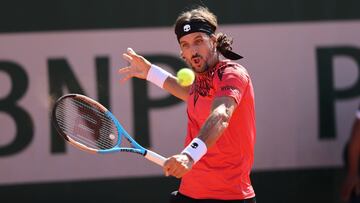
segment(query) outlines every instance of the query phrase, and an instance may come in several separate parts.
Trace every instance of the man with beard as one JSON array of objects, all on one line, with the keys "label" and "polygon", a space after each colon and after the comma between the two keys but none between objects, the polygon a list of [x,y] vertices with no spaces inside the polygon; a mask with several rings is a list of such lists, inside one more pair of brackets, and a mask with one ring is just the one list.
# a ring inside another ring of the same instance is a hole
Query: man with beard
[{"label": "man with beard", "polygon": [[[253,164],[255,137],[256,132],[254,94],[252,83],[249,75],[245,68],[239,64],[232,61],[243,58],[232,51],[232,40],[224,34],[215,32],[218,26],[217,17],[206,8],[200,7],[179,14],[175,24],[175,33],[180,46],[180,53],[182,57],[195,73],[195,81],[190,87],[183,87],[177,83],[177,78],[159,67],[151,63],[130,48],[122,55],[129,65],[118,71],[123,76],[122,82],[134,77],[146,79],[175,96],[187,102],[188,124],[184,150],[178,154],[169,157],[163,167],[164,173],[181,179],[180,189],[171,194],[170,202],[242,202],[251,203],[255,202],[255,194],[249,176]],[[227,59],[221,59],[221,55]]]}]

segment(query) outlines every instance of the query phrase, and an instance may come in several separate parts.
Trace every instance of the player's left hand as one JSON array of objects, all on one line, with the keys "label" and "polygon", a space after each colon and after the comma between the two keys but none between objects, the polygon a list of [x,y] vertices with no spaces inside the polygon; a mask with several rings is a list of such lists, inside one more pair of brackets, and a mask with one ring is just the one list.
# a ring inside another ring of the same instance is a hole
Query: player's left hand
[{"label": "player's left hand", "polygon": [[151,63],[146,59],[142,56],[136,53],[133,49],[129,48],[128,48],[126,53],[123,54],[123,58],[128,62],[128,66],[127,67],[119,68],[118,73],[124,77],[121,80],[122,83],[134,77],[136,77],[142,79],[146,79],[149,70],[151,66]]},{"label": "player's left hand", "polygon": [[190,171],[194,163],[193,161],[188,155],[184,154],[179,154],[172,156],[167,159],[164,164],[163,169],[166,176],[173,176],[177,178],[181,178],[184,175],[189,171]]}]

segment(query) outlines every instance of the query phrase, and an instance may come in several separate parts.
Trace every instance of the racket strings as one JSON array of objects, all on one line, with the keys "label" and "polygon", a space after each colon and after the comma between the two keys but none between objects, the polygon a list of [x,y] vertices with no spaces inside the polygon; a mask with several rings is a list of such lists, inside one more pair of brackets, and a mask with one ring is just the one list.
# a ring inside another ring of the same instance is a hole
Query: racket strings
[{"label": "racket strings", "polygon": [[[105,116],[105,114],[94,107],[86,103],[79,101],[75,99],[72,99],[73,103],[71,104],[73,104],[80,109],[85,107],[86,108],[90,110],[90,112],[94,112],[97,114],[95,115],[101,116],[102,121],[107,123],[111,125],[113,125],[113,124],[107,116]],[[82,115],[91,121],[96,122],[93,118],[89,117],[87,114],[82,114]],[[60,103],[62,104],[66,103],[64,102],[65,103]],[[106,119],[103,119],[104,118]]]},{"label": "racket strings", "polygon": [[[72,113],[74,114],[61,115],[61,114],[58,116],[62,116],[63,120],[65,120],[69,118],[73,118],[71,119],[76,120],[79,116],[83,119],[87,121],[89,121],[89,119],[91,119],[90,122],[96,124],[97,122],[93,119],[88,116],[84,115],[79,115],[76,113]],[[101,121],[102,123],[110,126],[114,124],[111,121],[110,123],[108,118],[107,120],[101,119]],[[69,109],[65,108],[64,108],[59,105],[58,108],[63,112],[69,112]]]},{"label": "racket strings", "polygon": [[[98,149],[96,148],[105,149],[109,149],[113,147],[114,146],[112,142],[109,142],[109,138],[106,138],[104,139],[105,136],[98,136],[100,137],[96,140],[88,138],[85,136],[78,136],[78,134],[74,134],[72,128],[74,126],[71,126],[67,125],[60,121],[59,123],[65,133],[75,140],[92,148]],[[113,134],[108,131],[104,132],[106,131],[102,131],[101,135],[106,134]]]},{"label": "racket strings", "polygon": [[[97,137],[99,138],[92,137],[94,138],[86,138],[90,136],[85,136],[83,131],[82,130],[83,133],[74,133],[73,126],[60,121],[59,123],[65,133],[66,134],[73,139],[92,148],[99,149],[97,148],[104,149],[108,149],[113,147],[114,145],[112,141],[107,137],[103,136],[104,134],[108,135],[113,134],[112,131],[106,130],[102,130],[104,129],[103,127],[100,131],[100,136]],[[91,136],[95,136],[93,131],[89,131]],[[77,127],[82,127],[82,125],[81,125]]]},{"label": "racket strings", "polygon": [[82,144],[91,148],[98,149],[108,149],[113,148],[118,141],[117,134],[117,130],[112,121],[102,112],[88,104],[77,100],[73,98],[71,99],[69,98],[58,104],[56,115],[59,125],[65,133],[67,135],[76,141]]},{"label": "racket strings", "polygon": [[[72,110],[68,110],[70,109],[62,107],[65,106],[60,104],[58,107],[60,111],[58,112],[69,112],[70,114],[65,115],[61,114],[56,114],[63,118],[62,120],[66,120],[67,119],[72,118],[72,120],[75,120],[79,118],[79,116],[84,120],[89,121],[94,124],[98,123],[95,120],[88,116],[83,114],[78,114],[76,110],[76,113],[74,110],[71,114],[70,112]],[[102,124],[108,125],[109,126],[113,126],[113,123],[108,121],[110,120],[106,117],[105,118],[107,119],[101,119]],[[92,128],[87,128],[90,129]],[[104,118],[103,116],[102,118]]]},{"label": "racket strings", "polygon": [[[66,127],[70,129],[68,131],[67,129],[67,134],[72,135],[71,137],[77,141],[79,142],[83,142],[83,144],[89,145],[93,148],[107,149],[113,147],[113,141],[109,139],[108,135],[115,133],[113,132],[114,130],[110,127],[112,126],[102,125],[100,129],[94,129],[96,130],[91,129],[91,125],[89,128],[84,122],[79,122],[81,123],[76,124],[76,126],[72,126]],[[75,119],[77,118],[72,118]],[[107,136],[102,136],[105,135]]]},{"label": "racket strings", "polygon": [[[106,127],[102,126],[98,132],[100,133],[96,134],[95,135],[95,131],[83,124],[77,124],[76,126],[67,124],[63,122],[62,121],[62,126],[66,132],[67,135],[78,142],[95,149],[107,149],[112,148],[115,142],[115,139],[114,141],[110,139],[109,139],[108,135],[114,134],[114,130],[108,127]],[[81,130],[78,129],[81,128]],[[76,130],[74,129],[77,128]]]}]

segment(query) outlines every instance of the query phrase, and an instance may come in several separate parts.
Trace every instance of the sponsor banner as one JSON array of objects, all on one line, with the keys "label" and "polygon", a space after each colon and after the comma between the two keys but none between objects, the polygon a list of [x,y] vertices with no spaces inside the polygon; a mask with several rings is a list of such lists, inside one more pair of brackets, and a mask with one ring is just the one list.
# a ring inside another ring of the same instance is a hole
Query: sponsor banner
[{"label": "sponsor banner", "polygon": [[[149,176],[162,175],[162,169],[135,154],[90,155],[64,144],[52,131],[50,120],[51,107],[55,99],[62,94],[75,91],[84,93],[108,106],[129,133],[147,147],[165,156],[170,156],[181,151],[186,130],[186,104],[169,97],[168,94],[152,84],[147,85],[139,80],[129,81],[124,84],[119,84],[120,76],[116,73],[119,68],[127,65],[120,55],[129,47],[173,73],[184,65],[179,56],[178,44],[171,28],[111,30],[0,34],[0,184],[10,184],[28,182],[43,182]],[[245,66],[251,74],[256,94],[257,137],[254,170],[265,170],[298,168],[340,166],[343,162],[341,156],[344,144],[349,136],[352,122],[359,102],[360,81],[360,21],[341,22],[222,26],[220,30],[234,38],[234,49],[246,58],[238,62]]]}]

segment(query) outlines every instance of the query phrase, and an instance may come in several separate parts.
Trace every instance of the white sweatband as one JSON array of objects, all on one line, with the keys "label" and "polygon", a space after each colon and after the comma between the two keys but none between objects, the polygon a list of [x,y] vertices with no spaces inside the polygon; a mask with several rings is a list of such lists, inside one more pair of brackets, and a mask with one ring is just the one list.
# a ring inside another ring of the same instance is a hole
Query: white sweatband
[{"label": "white sweatband", "polygon": [[160,87],[161,88],[163,88],[163,85],[168,76],[170,76],[172,75],[168,72],[157,66],[153,64],[152,64],[148,72],[147,77],[146,79],[151,82]]},{"label": "white sweatband", "polygon": [[360,119],[360,111],[359,109],[356,113],[357,120],[358,119]]},{"label": "white sweatband", "polygon": [[200,139],[198,138],[194,138],[191,142],[182,152],[188,155],[193,159],[195,165],[196,161],[197,162],[205,155],[207,151],[207,147],[205,143]]}]

